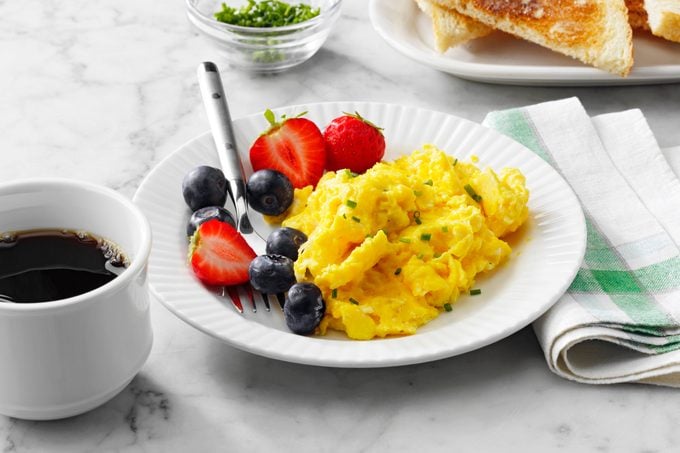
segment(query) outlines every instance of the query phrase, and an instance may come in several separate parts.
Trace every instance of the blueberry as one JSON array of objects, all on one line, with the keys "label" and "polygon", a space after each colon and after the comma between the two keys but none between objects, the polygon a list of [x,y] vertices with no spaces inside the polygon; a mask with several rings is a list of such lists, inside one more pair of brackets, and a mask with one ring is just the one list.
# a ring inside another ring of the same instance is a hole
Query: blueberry
[{"label": "blueberry", "polygon": [[268,254],[259,256],[252,260],[249,266],[249,276],[251,285],[257,290],[264,293],[271,294],[281,293],[287,291],[296,281],[293,266],[293,262],[290,258],[280,255]]},{"label": "blueberry", "polygon": [[192,211],[197,211],[198,209],[210,206],[224,206],[227,195],[227,182],[225,177],[221,170],[207,166],[199,166],[187,173],[182,182],[182,192],[185,201]]},{"label": "blueberry", "polygon": [[302,232],[293,228],[284,227],[274,230],[267,239],[266,248],[267,254],[279,254],[287,257],[294,261],[298,259],[298,250],[301,244],[307,241],[307,236]]},{"label": "blueberry", "polygon": [[313,332],[320,322],[324,315],[326,307],[320,289],[312,283],[296,283],[289,289],[286,302],[284,306],[284,315],[286,323],[290,330],[297,334],[305,335]]},{"label": "blueberry", "polygon": [[294,189],[289,179],[283,174],[277,171],[268,169],[263,169],[252,174],[247,183],[247,196],[249,205],[258,212],[267,215],[279,215],[286,211],[293,201]]},{"label": "blueberry", "polygon": [[199,209],[192,214],[187,225],[187,236],[192,236],[198,227],[203,223],[213,218],[223,222],[227,223],[236,228],[236,223],[231,213],[222,207],[218,206],[210,206]]}]

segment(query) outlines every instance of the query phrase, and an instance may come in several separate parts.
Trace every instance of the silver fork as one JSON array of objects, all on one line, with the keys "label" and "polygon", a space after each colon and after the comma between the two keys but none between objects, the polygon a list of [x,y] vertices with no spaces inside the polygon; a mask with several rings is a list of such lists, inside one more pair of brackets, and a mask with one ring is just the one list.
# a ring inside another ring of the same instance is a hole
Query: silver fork
[{"label": "silver fork", "polygon": [[[202,62],[197,69],[197,75],[202,96],[221,166],[228,183],[228,193],[234,205],[236,212],[236,223],[237,229],[248,243],[258,255],[265,254],[266,241],[256,233],[248,217],[248,208],[246,194],[245,176],[242,164],[234,136],[232,122],[228,108],[219,72],[217,66],[211,62]],[[252,308],[253,312],[257,312],[256,295],[260,296],[264,303],[266,310],[270,310],[268,295],[256,291],[248,284],[244,284],[239,288],[234,286],[228,287],[222,287],[222,296],[229,296],[233,305],[239,312],[243,314],[243,305],[242,301],[247,300]],[[277,299],[282,308],[285,300],[283,294],[276,294]]]}]

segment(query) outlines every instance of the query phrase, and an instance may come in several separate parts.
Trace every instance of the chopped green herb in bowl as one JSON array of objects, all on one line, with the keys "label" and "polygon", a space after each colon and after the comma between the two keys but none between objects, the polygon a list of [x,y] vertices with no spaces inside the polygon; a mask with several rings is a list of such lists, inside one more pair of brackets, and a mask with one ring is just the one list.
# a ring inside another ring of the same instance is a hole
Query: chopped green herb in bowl
[{"label": "chopped green herb in bowl", "polygon": [[224,23],[246,27],[279,27],[297,24],[312,19],[320,14],[320,8],[314,8],[307,4],[300,3],[296,4],[291,4],[278,0],[248,0],[248,4],[238,8],[229,6],[225,3],[222,3],[222,10],[215,13],[214,15],[217,20]]},{"label": "chopped green herb in bowl", "polygon": [[280,0],[186,0],[187,16],[194,27],[211,43],[216,47],[232,67],[252,72],[271,73],[282,71],[304,62],[317,52],[328,36],[335,21],[340,14],[342,0],[295,0],[290,4]]}]

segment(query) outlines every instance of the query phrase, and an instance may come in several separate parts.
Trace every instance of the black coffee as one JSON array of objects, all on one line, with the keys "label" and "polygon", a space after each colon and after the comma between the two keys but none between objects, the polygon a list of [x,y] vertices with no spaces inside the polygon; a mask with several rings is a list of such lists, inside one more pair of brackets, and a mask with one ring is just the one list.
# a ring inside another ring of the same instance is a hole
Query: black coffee
[{"label": "black coffee", "polygon": [[35,230],[8,234],[0,234],[0,302],[29,303],[52,301],[76,296],[97,288],[109,282],[124,270],[127,261],[124,255],[114,245],[95,236],[81,232],[54,230]]}]

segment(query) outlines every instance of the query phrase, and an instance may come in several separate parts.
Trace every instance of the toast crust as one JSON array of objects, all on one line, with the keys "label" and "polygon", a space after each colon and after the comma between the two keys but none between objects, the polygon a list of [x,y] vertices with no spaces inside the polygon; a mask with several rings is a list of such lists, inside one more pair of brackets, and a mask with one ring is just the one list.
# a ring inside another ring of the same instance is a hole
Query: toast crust
[{"label": "toast crust", "polygon": [[485,36],[491,33],[493,29],[467,16],[463,15],[452,9],[444,7],[432,2],[432,0],[415,0],[422,11],[426,13],[431,19],[434,33],[435,46],[438,52],[443,53],[450,48],[474,39]]},{"label": "toast crust", "polygon": [[628,8],[628,12],[629,22],[632,28],[637,29],[650,30],[647,13],[644,6],[644,0],[626,0],[626,7]]}]

